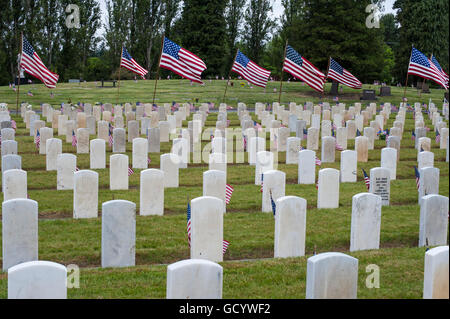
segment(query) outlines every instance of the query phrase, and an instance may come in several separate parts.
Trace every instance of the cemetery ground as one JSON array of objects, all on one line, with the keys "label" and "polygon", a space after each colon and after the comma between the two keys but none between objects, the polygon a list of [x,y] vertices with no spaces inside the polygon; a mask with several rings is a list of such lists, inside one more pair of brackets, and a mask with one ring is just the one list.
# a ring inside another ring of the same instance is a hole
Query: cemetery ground
[{"label": "cemetery ground", "polygon": [[[367,191],[361,169],[369,170],[380,166],[381,150],[387,143],[383,140],[375,140],[375,150],[369,150],[369,162],[358,164],[357,183],[340,183],[339,209],[316,209],[317,191],[314,185],[297,185],[297,165],[284,165],[286,152],[278,152],[278,169],[286,173],[286,195],[298,196],[307,200],[305,257],[274,259],[274,218],[272,213],[262,213],[260,186],[254,185],[255,168],[245,163],[227,165],[227,183],[235,188],[224,218],[224,239],[231,242],[223,261],[223,298],[306,298],[306,260],[315,253],[342,252],[358,259],[358,298],[422,298],[423,286],[425,247],[418,247],[420,210],[413,166],[417,165],[417,151],[411,138],[411,132],[414,128],[413,113],[408,111],[401,145],[400,160],[397,165],[397,179],[392,181],[390,205],[382,207],[380,250],[349,252],[352,203],[352,196]],[[208,163],[192,164],[179,171],[179,187],[164,189],[164,216],[136,216],[136,267],[101,269],[101,204],[113,199],[124,199],[135,203],[139,213],[139,168],[129,177],[129,191],[110,191],[109,186],[109,157],[112,153],[111,147],[106,147],[107,168],[99,170],[98,219],[73,219],[73,190],[56,191],[56,171],[46,171],[45,155],[39,155],[20,115],[14,114],[16,95],[9,87],[0,87],[0,102],[6,102],[17,125],[15,139],[18,143],[18,155],[22,155],[22,169],[27,171],[29,198],[37,201],[39,206],[39,260],[48,260],[66,265],[73,264],[80,266],[80,289],[68,289],[68,298],[165,298],[167,265],[190,257],[186,228],[186,211],[188,200],[202,196],[202,173],[208,170]],[[57,108],[61,102],[117,103],[117,88],[96,88],[95,83],[58,84],[58,88],[53,90],[54,98],[50,98],[48,89],[40,85],[21,85],[19,101],[27,101],[38,112],[40,103],[50,103]],[[159,81],[156,103],[187,102],[205,103],[211,102],[218,106],[222,99],[225,81],[205,81],[205,86],[190,85],[188,81]],[[260,88],[239,87],[241,82],[236,80],[233,87],[228,88],[227,103],[236,109],[236,104],[243,101],[251,111],[256,102],[270,103],[278,100],[279,82],[269,82],[266,92]],[[154,81],[121,81],[119,103],[151,103]],[[320,95],[310,94],[311,89],[294,82],[285,82],[281,104],[311,102],[318,103]],[[449,167],[445,160],[446,150],[441,150],[434,140],[434,131],[426,133],[432,140],[432,151],[435,155],[434,164],[440,171],[439,194],[449,196]],[[441,110],[443,90],[432,90],[431,94],[419,95],[415,89],[408,88],[408,103],[433,101]],[[367,271],[366,267],[373,264],[380,268],[380,288],[366,288]],[[63,142],[62,152],[76,154],[78,169],[89,169],[89,154],[77,154],[72,144]],[[150,168],[160,168],[160,154],[169,153],[173,142],[161,143],[161,153],[150,153]],[[404,88],[393,88],[391,97],[379,97],[377,104],[389,102],[399,106]],[[354,90],[345,88],[339,100],[348,106],[360,101],[356,99]],[[0,298],[7,298],[7,275],[4,271],[0,276]],[[340,152],[336,151],[336,163],[324,163],[315,170],[330,168],[340,169]],[[217,113],[212,112],[206,120],[205,131],[215,127]],[[230,128],[239,127],[239,120],[236,112],[229,112]],[[131,164],[132,144],[127,142],[127,153]],[[392,128],[395,116],[391,115],[385,128]],[[354,150],[354,140],[348,140],[347,149]],[[424,114],[425,126],[432,127],[430,119]],[[202,149],[210,143],[209,138],[202,141]],[[192,119],[192,115],[183,124],[183,128]],[[332,97],[323,99],[333,104]],[[29,89],[34,96],[26,96]],[[270,136],[266,135],[268,149]],[[320,147],[316,154],[320,157]]]}]

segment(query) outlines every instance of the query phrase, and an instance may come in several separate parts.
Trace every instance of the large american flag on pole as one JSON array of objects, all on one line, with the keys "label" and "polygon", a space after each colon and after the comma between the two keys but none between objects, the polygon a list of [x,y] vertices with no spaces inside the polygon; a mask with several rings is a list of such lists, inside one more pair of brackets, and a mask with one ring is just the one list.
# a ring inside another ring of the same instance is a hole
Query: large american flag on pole
[{"label": "large american flag on pole", "polygon": [[299,79],[305,82],[312,88],[317,91],[322,92],[324,91],[323,87],[325,82],[326,76],[321,72],[312,64],[298,53],[290,46],[288,44],[286,52],[286,55],[283,67],[283,71],[287,72]]},{"label": "large american flag on pole", "polygon": [[186,50],[175,43],[164,37],[164,42],[160,62],[160,67],[166,68],[183,77],[197,83],[204,84],[201,80],[201,75],[204,70],[207,69],[206,64],[197,56]]},{"label": "large american flag on pole", "polygon": [[22,51],[20,61],[20,67],[24,69],[28,73],[33,76],[42,81],[46,87],[51,88],[55,88],[59,78],[59,75],[50,71],[43,63],[40,58],[31,45],[23,35],[22,40]]},{"label": "large american flag on pole", "polygon": [[145,79],[145,75],[149,72],[138,64],[131,56],[125,47],[123,47],[122,50],[121,64],[120,66],[125,68],[135,73],[140,75],[143,79]]},{"label": "large american flag on pole", "polygon": [[408,69],[408,74],[415,75],[427,79],[434,81],[442,86],[446,89],[448,89],[448,77],[446,79],[442,72],[438,68],[437,66],[421,52],[413,47],[410,61]]},{"label": "large american flag on pole", "polygon": [[361,89],[362,87],[362,83],[354,76],[348,71],[341,66],[341,65],[331,58],[330,59],[330,66],[328,72],[328,78],[335,80],[341,83],[342,84],[355,89]]},{"label": "large american flag on pole", "polygon": [[266,87],[271,72],[259,66],[253,62],[241,52],[238,49],[238,52],[232,68],[232,71],[237,73],[249,82],[257,86]]}]

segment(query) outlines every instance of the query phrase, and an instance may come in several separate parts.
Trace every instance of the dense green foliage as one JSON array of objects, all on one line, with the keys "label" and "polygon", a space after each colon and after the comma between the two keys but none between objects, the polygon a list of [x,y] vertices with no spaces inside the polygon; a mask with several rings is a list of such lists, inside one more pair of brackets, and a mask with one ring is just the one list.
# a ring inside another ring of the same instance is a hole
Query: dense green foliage
[{"label": "dense green foliage", "polygon": [[[404,84],[412,43],[427,56],[434,54],[444,69],[448,72],[449,62],[449,4],[447,0],[397,0],[394,5],[395,13],[381,15],[379,27],[369,28],[366,24],[372,12],[367,6],[374,4],[383,9],[385,0],[282,0],[283,13],[273,11],[272,2],[267,0],[215,0],[206,2],[198,0],[106,0],[106,11],[102,14],[99,0],[3,0],[0,29],[0,85],[6,85],[13,80],[17,72],[17,56],[19,52],[21,31],[28,38],[45,64],[60,75],[60,83],[72,78],[80,78],[89,81],[118,78],[121,47],[125,45],[136,61],[149,71],[147,79],[156,79],[162,36],[166,36],[204,60],[208,67],[203,74],[203,78],[226,77],[230,71],[237,49],[242,50],[250,59],[271,71],[273,79],[280,79],[286,41],[326,74],[329,58],[333,57],[363,82],[381,81],[391,85]],[[71,11],[66,12],[68,4],[76,4],[80,9],[80,28],[67,28],[66,20]],[[179,77],[166,70],[160,70],[161,78]],[[135,78],[133,74],[121,69],[121,77],[128,79]],[[412,84],[417,78],[411,78]]]}]

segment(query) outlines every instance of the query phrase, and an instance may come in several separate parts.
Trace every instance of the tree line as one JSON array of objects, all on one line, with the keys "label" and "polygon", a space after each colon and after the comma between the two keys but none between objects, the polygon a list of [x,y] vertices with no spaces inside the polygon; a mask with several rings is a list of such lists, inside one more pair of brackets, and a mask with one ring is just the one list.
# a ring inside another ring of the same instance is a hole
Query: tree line
[{"label": "tree line", "polygon": [[[204,60],[208,68],[203,74],[203,78],[227,77],[238,48],[252,60],[271,71],[275,79],[280,79],[286,41],[322,71],[327,72],[329,57],[332,57],[365,83],[380,81],[390,84],[403,83],[406,75],[412,44],[428,56],[433,54],[447,73],[449,64],[449,2],[445,0],[396,0],[394,6],[398,14],[386,14],[381,17],[379,27],[368,28],[366,24],[369,14],[365,9],[372,3],[382,8],[385,0],[280,0],[284,10],[280,19],[273,18],[272,0],[106,0],[106,11],[102,17],[100,0],[2,0],[0,32],[0,86],[12,82],[17,72],[17,58],[20,48],[20,36],[22,31],[48,68],[60,75],[60,83],[72,78],[90,81],[117,78],[122,44],[126,47],[135,60],[150,71],[146,78],[155,78],[161,46],[161,40],[164,35]],[[68,28],[66,22],[68,15],[66,9],[71,3],[79,6],[80,28]],[[135,75],[121,70],[121,77],[132,79]],[[165,69],[160,71],[161,77],[176,76]]]}]

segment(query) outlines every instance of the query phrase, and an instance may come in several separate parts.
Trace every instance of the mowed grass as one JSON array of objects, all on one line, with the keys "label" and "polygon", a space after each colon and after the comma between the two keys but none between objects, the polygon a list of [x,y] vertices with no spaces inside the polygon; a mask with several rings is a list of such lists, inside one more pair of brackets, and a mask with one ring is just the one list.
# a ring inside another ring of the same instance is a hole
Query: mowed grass
[{"label": "mowed grass", "polygon": [[[380,250],[349,253],[352,196],[366,191],[361,168],[369,172],[370,168],[380,166],[380,152],[386,141],[376,140],[374,150],[369,151],[369,163],[358,163],[358,183],[340,183],[340,205],[338,209],[317,210],[317,191],[314,185],[297,185],[297,165],[285,165],[285,152],[278,153],[278,169],[286,173],[286,195],[300,196],[307,199],[306,256],[301,258],[273,259],[274,233],[274,219],[272,214],[261,213],[261,199],[260,186],[254,185],[254,166],[241,163],[228,164],[227,180],[235,189],[224,219],[224,239],[231,242],[223,261],[224,273],[223,298],[304,298],[306,286],[306,260],[315,252],[337,251],[346,253],[359,259],[358,298],[421,298],[423,286],[423,268],[425,248],[418,248],[419,222],[419,206],[413,166],[417,164],[417,154],[410,133],[414,126],[412,113],[408,113],[401,145],[401,153],[397,168],[397,180],[391,182],[391,206],[382,208]],[[180,188],[165,190],[165,216],[138,216],[136,220],[136,267],[120,269],[101,269],[101,204],[112,199],[125,199],[135,203],[139,214],[139,169],[129,178],[129,191],[109,191],[109,158],[112,150],[107,146],[107,168],[99,171],[99,218],[86,220],[72,220],[73,204],[73,191],[56,191],[56,171],[46,171],[45,156],[37,154],[33,140],[20,117],[13,115],[18,127],[16,134],[19,154],[22,158],[22,168],[28,172],[28,196],[39,202],[39,259],[53,261],[66,265],[75,264],[81,268],[80,289],[69,289],[69,298],[165,298],[167,264],[189,258],[186,228],[186,208],[188,199],[202,196],[202,175],[209,167],[204,162],[190,165],[188,169],[180,169]],[[220,103],[224,81],[206,82],[205,87],[191,86],[184,80],[159,81],[158,103],[175,101],[181,103],[198,97],[200,102]],[[70,100],[94,103],[98,101],[116,103],[116,89],[94,89],[95,83],[88,83],[86,87],[62,84],[55,91],[54,105]],[[121,102],[150,102],[153,90],[152,81],[139,82],[127,81],[120,89]],[[238,100],[246,103],[250,109],[256,101],[269,102],[279,99],[276,93],[265,93],[260,89],[239,88],[235,85],[229,92],[229,104],[235,105]],[[449,194],[448,165],[445,161],[445,153],[434,141],[434,134],[430,119],[424,114],[426,125],[432,129],[427,136],[432,139],[432,150],[435,155],[435,166],[440,169],[439,193],[445,196]],[[310,91],[296,83],[284,83],[283,102],[319,101],[319,96],[305,96]],[[376,264],[380,269],[380,289],[366,289],[366,266]],[[34,96],[22,99],[31,102],[37,111],[40,102],[49,102],[48,90],[35,86]],[[428,102],[430,95],[439,107],[440,91],[418,97],[413,89],[409,89],[409,102]],[[161,143],[161,154],[149,154],[151,161],[150,168],[159,168],[159,156],[170,151],[171,143]],[[208,147],[209,129],[215,127],[217,113],[211,113],[208,117],[202,147]],[[0,88],[0,102],[7,101],[14,110],[15,96],[10,88]],[[7,298],[7,273],[0,273],[0,298]],[[89,154],[77,154],[77,166],[81,169],[89,169]],[[398,105],[403,90],[393,88],[394,96],[384,100]],[[340,152],[336,152],[336,163],[323,163],[320,168],[340,168]],[[227,115],[233,129],[240,125],[236,112],[231,112]],[[65,136],[59,136],[63,141],[63,153],[77,153],[71,144],[65,142]],[[385,127],[392,128],[395,117],[394,112]],[[271,92],[279,83],[269,83],[266,92]],[[131,160],[131,143],[127,143],[127,154]],[[348,149],[354,149],[354,140],[348,140]],[[350,95],[346,106],[356,101]],[[346,89],[344,93],[353,93]]]}]

